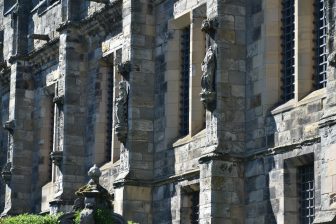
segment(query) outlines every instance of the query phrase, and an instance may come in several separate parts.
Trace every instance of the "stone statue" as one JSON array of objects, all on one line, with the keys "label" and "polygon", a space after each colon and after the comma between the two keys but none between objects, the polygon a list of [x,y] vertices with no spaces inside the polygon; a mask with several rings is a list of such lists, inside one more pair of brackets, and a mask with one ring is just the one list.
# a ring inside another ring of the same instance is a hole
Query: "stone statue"
[{"label": "stone statue", "polygon": [[125,81],[120,81],[119,84],[119,95],[117,99],[116,100],[116,123],[115,127],[116,129],[116,133],[120,142],[125,143],[126,138],[127,134],[127,113],[128,91],[127,82]]},{"label": "stone statue", "polygon": [[1,175],[4,181],[4,182],[8,184],[10,182],[12,174],[12,164],[11,162],[7,162],[3,168],[1,172]]},{"label": "stone statue", "polygon": [[201,98],[201,100],[207,109],[212,110],[214,109],[215,105],[216,94],[214,86],[215,77],[216,61],[215,52],[213,48],[214,47],[209,47],[207,51],[204,59],[202,63],[202,69],[203,73],[201,79],[201,84],[202,90],[200,94]]},{"label": "stone statue", "polygon": [[218,27],[218,23],[216,18],[211,18],[213,19],[206,19],[202,21],[202,24],[201,29],[203,32],[208,33],[216,31],[217,27]]}]

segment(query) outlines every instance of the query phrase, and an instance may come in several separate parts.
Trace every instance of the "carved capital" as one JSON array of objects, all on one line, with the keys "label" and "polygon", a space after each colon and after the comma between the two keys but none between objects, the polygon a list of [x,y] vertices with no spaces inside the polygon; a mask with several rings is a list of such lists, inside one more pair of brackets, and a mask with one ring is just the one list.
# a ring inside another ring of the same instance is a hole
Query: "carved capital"
[{"label": "carved capital", "polygon": [[119,73],[127,80],[128,80],[129,74],[131,70],[131,65],[130,61],[126,61],[124,62],[118,63],[117,68]]},{"label": "carved capital", "polygon": [[63,151],[54,151],[50,153],[50,158],[52,161],[56,166],[60,166],[62,162],[63,158]]},{"label": "carved capital", "polygon": [[3,128],[11,133],[13,133],[15,128],[15,121],[13,120],[9,120],[7,121],[3,124]]},{"label": "carved capital", "polygon": [[216,30],[218,27],[218,23],[217,18],[210,18],[212,19],[207,19],[203,20],[202,24],[201,29],[203,32],[208,33],[216,31]]}]

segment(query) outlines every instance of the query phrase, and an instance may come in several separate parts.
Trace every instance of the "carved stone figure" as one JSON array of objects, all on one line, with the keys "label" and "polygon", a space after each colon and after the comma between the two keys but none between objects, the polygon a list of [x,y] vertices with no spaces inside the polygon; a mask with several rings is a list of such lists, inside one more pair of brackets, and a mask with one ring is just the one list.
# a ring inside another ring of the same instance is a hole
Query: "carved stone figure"
[{"label": "carved stone figure", "polygon": [[118,64],[117,68],[119,73],[127,80],[128,80],[128,77],[131,70],[131,66],[130,61],[124,61],[126,62],[118,63]]},{"label": "carved stone figure", "polygon": [[216,30],[218,26],[218,23],[216,18],[211,18],[213,19],[207,19],[203,20],[202,24],[201,29],[203,32],[208,33],[212,32]]},{"label": "carved stone figure", "polygon": [[215,50],[211,47],[210,46],[206,53],[205,57],[202,63],[202,70],[203,72],[201,80],[201,84],[202,90],[200,94],[201,98],[201,100],[207,109],[211,110],[211,111],[215,108],[215,104],[216,94],[214,86],[215,75],[216,63]]},{"label": "carved stone figure", "polygon": [[10,182],[12,174],[12,166],[11,162],[7,162],[3,168],[1,173],[2,179],[3,177],[4,182],[8,184]]},{"label": "carved stone figure", "polygon": [[117,99],[116,100],[116,123],[115,127],[116,129],[116,133],[120,142],[125,143],[126,138],[127,134],[127,109],[128,95],[128,91],[127,82],[125,81],[120,81],[119,84],[119,95]]},{"label": "carved stone figure", "polygon": [[11,133],[13,133],[15,127],[15,123],[14,120],[9,120],[7,121],[3,124],[3,128]]},{"label": "carved stone figure", "polygon": [[56,166],[60,166],[63,158],[63,152],[61,151],[54,151],[50,153],[50,158],[52,161]]}]

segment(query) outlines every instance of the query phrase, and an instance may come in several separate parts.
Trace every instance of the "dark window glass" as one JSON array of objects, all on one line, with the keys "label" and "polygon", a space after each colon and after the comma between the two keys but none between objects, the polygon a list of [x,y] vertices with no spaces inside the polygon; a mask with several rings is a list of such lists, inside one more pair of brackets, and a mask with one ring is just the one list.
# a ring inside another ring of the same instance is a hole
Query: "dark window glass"
[{"label": "dark window glass", "polygon": [[315,216],[315,212],[314,183],[314,167],[311,163],[311,165],[306,165],[301,167],[300,166],[298,170],[299,184],[299,194],[300,220],[300,224],[312,224]]},{"label": "dark window glass", "polygon": [[191,224],[198,224],[199,222],[199,193],[201,192],[197,191],[191,194],[191,217],[190,215]]},{"label": "dark window glass", "polygon": [[283,67],[282,71],[283,75],[282,82],[283,93],[282,95],[284,102],[294,98],[294,80],[295,82],[294,75],[294,0],[283,0],[282,3],[282,32],[282,59]]},{"label": "dark window glass", "polygon": [[17,1],[18,0],[5,0],[4,3],[4,13],[5,13],[13,7]]},{"label": "dark window glass", "polygon": [[316,67],[316,87],[319,89],[325,87],[327,82],[326,72],[327,66],[327,55],[326,50],[327,32],[326,11],[326,9],[325,0],[315,0],[315,6],[316,34],[316,43],[315,41],[316,47],[315,46],[316,52],[316,61],[315,59]]},{"label": "dark window glass", "polygon": [[183,136],[188,134],[189,132],[189,83],[190,61],[190,27],[186,27],[182,32],[181,39],[181,84],[180,117],[180,134]]}]

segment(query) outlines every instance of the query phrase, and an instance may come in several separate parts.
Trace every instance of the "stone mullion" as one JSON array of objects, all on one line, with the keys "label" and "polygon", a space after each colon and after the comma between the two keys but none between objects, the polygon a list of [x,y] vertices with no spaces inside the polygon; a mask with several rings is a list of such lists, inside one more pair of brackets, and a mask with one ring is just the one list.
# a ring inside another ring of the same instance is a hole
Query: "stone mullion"
[{"label": "stone mullion", "polygon": [[26,68],[25,66],[26,62],[22,61],[18,61],[12,64],[11,69],[12,73],[10,83],[11,81],[9,108],[9,119],[5,125],[9,133],[9,148],[8,159],[7,161],[11,163],[11,178],[6,187],[6,202],[3,214],[15,214],[27,212],[30,212],[32,207],[31,189],[25,186],[31,186],[33,161],[33,123],[32,119],[33,105],[33,87],[30,74],[25,73]]}]

